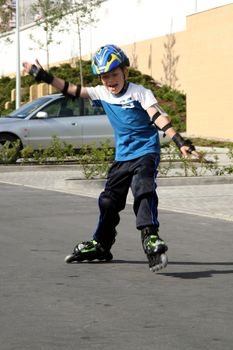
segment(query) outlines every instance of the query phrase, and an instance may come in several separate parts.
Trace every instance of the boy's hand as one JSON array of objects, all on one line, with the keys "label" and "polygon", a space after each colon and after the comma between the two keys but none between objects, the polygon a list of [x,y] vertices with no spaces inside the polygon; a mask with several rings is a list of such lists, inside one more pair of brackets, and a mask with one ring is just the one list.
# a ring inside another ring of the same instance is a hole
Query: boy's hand
[{"label": "boy's hand", "polygon": [[190,147],[185,145],[181,147],[180,150],[184,158],[188,158],[190,155],[194,155],[196,158],[200,159],[201,157],[200,155],[195,149],[190,152]]},{"label": "boy's hand", "polygon": [[23,62],[24,71],[34,77],[36,81],[40,82],[42,81],[48,84],[52,84],[54,78],[52,74],[44,70],[43,68],[37,59],[36,58],[35,64],[32,64],[28,62]]},{"label": "boy's hand", "polygon": [[194,145],[193,145],[191,140],[187,139],[184,139],[179,133],[175,133],[177,134],[173,135],[172,139],[181,152],[184,157],[184,158],[188,158],[191,154],[200,159],[201,157],[196,150]]},{"label": "boy's hand", "polygon": [[28,62],[23,62],[23,65],[22,63],[25,72],[29,74],[30,71],[32,67],[32,64]]},{"label": "boy's hand", "polygon": [[[29,74],[30,74],[30,73],[32,69],[33,64],[32,64],[28,62],[23,62],[23,65],[22,63],[25,72]],[[35,62],[38,69],[43,69],[40,63],[39,62],[37,58],[35,61]]]}]

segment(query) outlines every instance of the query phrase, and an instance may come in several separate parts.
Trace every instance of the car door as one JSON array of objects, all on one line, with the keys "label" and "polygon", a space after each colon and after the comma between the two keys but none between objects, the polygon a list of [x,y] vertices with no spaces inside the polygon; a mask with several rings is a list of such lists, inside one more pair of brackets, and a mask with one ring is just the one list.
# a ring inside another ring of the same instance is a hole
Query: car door
[{"label": "car door", "polygon": [[106,115],[101,107],[96,107],[91,105],[90,101],[84,98],[83,103],[83,112],[84,116],[79,118],[82,125],[83,141],[84,144],[91,144],[95,143],[95,145],[100,146],[102,142],[110,141],[110,146],[114,146],[114,132],[112,127]]},{"label": "car door", "polygon": [[69,144],[72,144],[79,149],[82,145],[82,123],[80,119],[80,103],[78,99],[64,98],[62,95],[61,98],[57,99],[44,107],[39,112],[46,112],[46,117],[37,117],[37,114],[32,117],[28,122],[28,144],[32,146],[35,149],[48,147],[51,143],[52,139],[56,136],[62,142]]}]

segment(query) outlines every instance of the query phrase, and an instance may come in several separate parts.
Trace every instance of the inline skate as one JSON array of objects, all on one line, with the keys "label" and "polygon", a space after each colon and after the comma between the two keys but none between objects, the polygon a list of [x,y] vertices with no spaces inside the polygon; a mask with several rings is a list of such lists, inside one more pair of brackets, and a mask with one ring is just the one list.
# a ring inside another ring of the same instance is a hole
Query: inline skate
[{"label": "inline skate", "polygon": [[85,241],[77,244],[74,249],[73,253],[69,255],[65,258],[65,262],[68,263],[87,261],[99,260],[102,261],[109,261],[113,259],[112,253],[108,250],[105,249],[101,247],[100,243],[99,243],[94,240],[90,240],[92,241]]},{"label": "inline skate", "polygon": [[167,257],[166,252],[168,248],[165,243],[159,236],[157,227],[156,227],[150,226],[152,227],[146,227],[142,229],[141,234],[142,244],[144,251],[147,256],[149,264],[149,267],[152,272],[158,271],[161,269],[166,267],[168,262],[168,258]]}]

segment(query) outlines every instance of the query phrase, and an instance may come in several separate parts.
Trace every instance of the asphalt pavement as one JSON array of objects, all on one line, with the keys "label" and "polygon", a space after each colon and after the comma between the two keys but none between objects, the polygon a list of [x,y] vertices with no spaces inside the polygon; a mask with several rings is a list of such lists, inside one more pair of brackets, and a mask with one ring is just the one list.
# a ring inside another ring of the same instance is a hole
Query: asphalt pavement
[{"label": "asphalt pavement", "polygon": [[53,350],[57,349],[106,350],[232,350],[233,298],[232,220],[233,188],[232,178],[221,179],[185,179],[164,181],[159,179],[160,212],[161,234],[169,246],[168,254],[169,262],[167,268],[157,273],[150,272],[141,246],[140,237],[135,228],[135,221],[132,209],[132,195],[128,195],[128,204],[122,213],[116,243],[112,248],[113,262],[105,263],[96,262],[75,264],[66,264],[63,259],[70,252],[77,241],[90,239],[98,219],[97,196],[103,185],[103,181],[84,181],[76,166],[66,167],[1,167],[0,172],[0,215],[1,219],[0,238],[0,296],[1,300],[0,327],[1,350]]}]

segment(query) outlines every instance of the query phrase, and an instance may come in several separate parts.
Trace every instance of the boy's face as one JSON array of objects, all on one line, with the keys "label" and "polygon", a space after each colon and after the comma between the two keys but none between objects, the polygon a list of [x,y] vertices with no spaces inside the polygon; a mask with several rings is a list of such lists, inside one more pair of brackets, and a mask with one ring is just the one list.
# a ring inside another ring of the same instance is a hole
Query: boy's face
[{"label": "boy's face", "polygon": [[102,83],[108,90],[110,92],[115,95],[118,95],[122,90],[124,86],[126,77],[127,77],[128,71],[128,70],[126,67],[122,68],[119,67],[107,73],[104,73],[100,75]]}]

